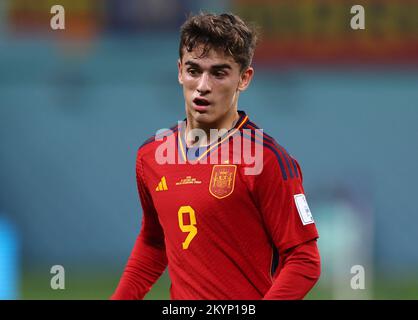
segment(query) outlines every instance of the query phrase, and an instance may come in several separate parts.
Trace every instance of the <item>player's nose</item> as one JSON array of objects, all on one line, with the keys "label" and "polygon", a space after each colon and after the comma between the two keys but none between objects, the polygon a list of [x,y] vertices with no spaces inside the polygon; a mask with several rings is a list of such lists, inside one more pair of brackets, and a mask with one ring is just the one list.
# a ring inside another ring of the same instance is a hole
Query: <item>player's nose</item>
[{"label": "player's nose", "polygon": [[197,91],[202,94],[203,94],[207,93],[211,91],[210,79],[208,74],[206,73],[202,73],[202,75],[199,80],[198,82]]}]

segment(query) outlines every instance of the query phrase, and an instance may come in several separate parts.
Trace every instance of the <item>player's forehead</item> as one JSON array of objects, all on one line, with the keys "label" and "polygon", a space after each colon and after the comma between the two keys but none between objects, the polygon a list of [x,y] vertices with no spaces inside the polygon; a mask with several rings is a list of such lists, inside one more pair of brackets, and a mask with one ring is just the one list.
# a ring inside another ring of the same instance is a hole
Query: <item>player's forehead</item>
[{"label": "player's forehead", "polygon": [[190,51],[183,49],[183,53],[182,64],[197,65],[202,68],[209,69],[213,67],[220,66],[230,66],[231,69],[239,69],[239,65],[235,61],[231,55],[226,54],[223,50],[210,48],[203,55],[203,46],[199,46]]}]

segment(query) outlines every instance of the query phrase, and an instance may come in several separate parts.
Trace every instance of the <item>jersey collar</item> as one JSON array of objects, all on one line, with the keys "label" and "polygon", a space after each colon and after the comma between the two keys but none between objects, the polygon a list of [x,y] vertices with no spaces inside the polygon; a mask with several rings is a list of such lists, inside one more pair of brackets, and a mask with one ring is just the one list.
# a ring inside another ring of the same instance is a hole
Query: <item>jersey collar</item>
[{"label": "jersey collar", "polygon": [[178,132],[178,145],[181,156],[184,161],[190,160],[195,161],[199,161],[210,154],[210,152],[226,141],[243,127],[248,120],[248,117],[244,111],[238,110],[239,118],[234,127],[229,130],[222,136],[218,140],[207,146],[199,147],[194,147],[188,148],[185,140],[184,136],[186,125],[186,119],[179,125]]}]

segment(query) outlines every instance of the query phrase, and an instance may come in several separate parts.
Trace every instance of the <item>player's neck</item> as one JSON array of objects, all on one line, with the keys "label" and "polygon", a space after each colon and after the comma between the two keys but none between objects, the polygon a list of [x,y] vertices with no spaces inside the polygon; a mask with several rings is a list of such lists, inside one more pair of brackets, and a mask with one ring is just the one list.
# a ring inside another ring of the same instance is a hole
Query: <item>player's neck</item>
[{"label": "player's neck", "polygon": [[[185,140],[188,147],[195,146],[202,146],[209,145],[216,141],[218,137],[211,136],[210,129],[217,129],[219,133],[225,132],[229,130],[234,127],[239,119],[239,113],[235,107],[234,110],[223,117],[219,121],[212,123],[200,123],[194,120],[191,116],[187,115],[187,124],[185,132]],[[204,131],[206,135],[208,143],[203,143],[202,141],[198,141],[198,142],[188,139],[188,133],[194,129],[200,129]]]}]

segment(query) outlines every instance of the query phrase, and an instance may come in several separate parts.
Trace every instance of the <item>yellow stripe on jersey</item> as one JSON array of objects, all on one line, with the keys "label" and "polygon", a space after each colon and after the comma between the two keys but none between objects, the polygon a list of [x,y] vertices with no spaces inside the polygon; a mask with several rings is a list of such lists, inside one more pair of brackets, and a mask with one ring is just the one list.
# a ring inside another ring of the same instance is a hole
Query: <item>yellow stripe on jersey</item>
[{"label": "yellow stripe on jersey", "polygon": [[163,176],[161,181],[163,185],[164,190],[168,190],[168,186],[167,185],[165,176]]}]

